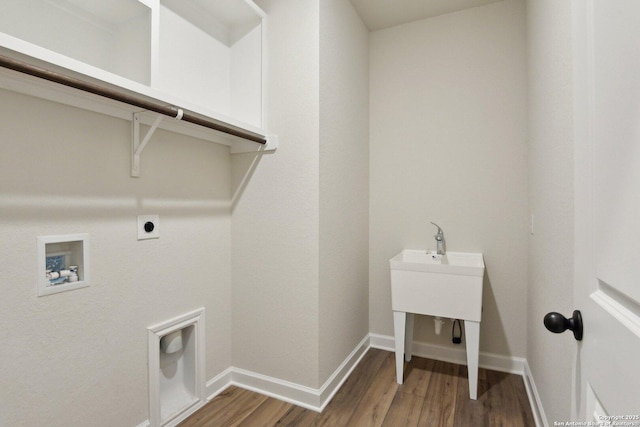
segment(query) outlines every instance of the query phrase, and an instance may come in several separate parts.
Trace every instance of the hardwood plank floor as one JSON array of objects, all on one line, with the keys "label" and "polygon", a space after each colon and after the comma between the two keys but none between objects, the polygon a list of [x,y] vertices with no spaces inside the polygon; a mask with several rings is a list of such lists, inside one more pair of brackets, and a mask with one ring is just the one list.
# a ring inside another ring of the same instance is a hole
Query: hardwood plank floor
[{"label": "hardwood plank floor", "polygon": [[486,426],[535,427],[522,376],[481,369],[479,373],[478,400],[469,400],[466,366],[415,357],[405,366],[405,383],[399,386],[395,380],[395,354],[371,348],[323,412],[319,413],[233,386],[228,388],[197,412],[180,424],[181,427],[227,427],[236,426],[267,427],[276,426],[309,427],[323,426],[340,427],[344,426],[433,427],[481,427]]}]

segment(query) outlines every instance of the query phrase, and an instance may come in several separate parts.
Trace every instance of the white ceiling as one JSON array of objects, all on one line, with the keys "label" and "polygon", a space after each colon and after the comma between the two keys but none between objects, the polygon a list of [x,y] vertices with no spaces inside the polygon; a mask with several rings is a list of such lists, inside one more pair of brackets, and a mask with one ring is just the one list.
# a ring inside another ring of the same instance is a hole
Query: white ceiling
[{"label": "white ceiling", "polygon": [[373,31],[393,26],[427,18],[487,4],[503,0],[350,0],[358,13],[369,30]]}]

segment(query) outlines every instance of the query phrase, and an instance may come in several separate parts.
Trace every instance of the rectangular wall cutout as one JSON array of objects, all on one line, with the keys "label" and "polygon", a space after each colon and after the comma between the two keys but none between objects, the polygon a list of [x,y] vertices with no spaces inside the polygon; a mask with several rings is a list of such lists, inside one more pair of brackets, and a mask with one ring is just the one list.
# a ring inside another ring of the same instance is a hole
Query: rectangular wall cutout
[{"label": "rectangular wall cutout", "polygon": [[205,404],[205,338],[204,307],[193,311],[148,328],[149,404],[149,421],[151,427],[168,426],[176,425]]},{"label": "rectangular wall cutout", "polygon": [[89,234],[78,234],[42,236],[37,237],[37,252],[38,296],[44,296],[52,294],[81,288],[89,286]]}]

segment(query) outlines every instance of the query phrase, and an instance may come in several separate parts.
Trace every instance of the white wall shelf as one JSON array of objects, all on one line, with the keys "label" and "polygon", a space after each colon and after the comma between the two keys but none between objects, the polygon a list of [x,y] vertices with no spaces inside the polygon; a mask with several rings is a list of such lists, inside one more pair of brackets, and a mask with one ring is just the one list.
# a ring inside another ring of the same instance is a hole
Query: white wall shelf
[{"label": "white wall shelf", "polygon": [[[226,0],[211,2],[200,0],[114,0],[107,2],[99,0],[5,0],[0,10],[0,55],[68,77],[126,95],[134,95],[145,100],[189,112],[192,116],[266,140],[272,139],[266,145],[224,132],[174,120],[161,120],[160,128],[235,147],[231,152],[268,151],[275,149],[274,138],[267,137],[264,120],[265,112],[264,68],[266,25],[266,14],[250,0]],[[134,121],[132,113],[144,113],[143,109],[118,101],[101,99],[94,94],[89,94],[15,71],[4,66],[0,71],[0,87]],[[150,125],[157,119],[141,117],[140,124]]]}]

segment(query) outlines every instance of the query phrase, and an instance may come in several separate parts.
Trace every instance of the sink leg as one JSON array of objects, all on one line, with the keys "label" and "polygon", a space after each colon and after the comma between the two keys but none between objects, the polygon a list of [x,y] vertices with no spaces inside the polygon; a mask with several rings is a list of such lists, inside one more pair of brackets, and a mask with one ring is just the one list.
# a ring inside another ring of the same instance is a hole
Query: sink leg
[{"label": "sink leg", "polygon": [[478,371],[479,361],[479,345],[480,323],[466,320],[464,321],[465,329],[468,375],[470,400],[477,400]]},{"label": "sink leg", "polygon": [[407,362],[411,361],[412,355],[413,334],[414,322],[414,313],[406,313],[405,341],[404,356]]},{"label": "sink leg", "polygon": [[405,343],[405,330],[407,313],[403,312],[395,311],[393,312],[394,320],[395,348],[396,369],[397,383],[402,385],[403,381],[403,371]]}]

